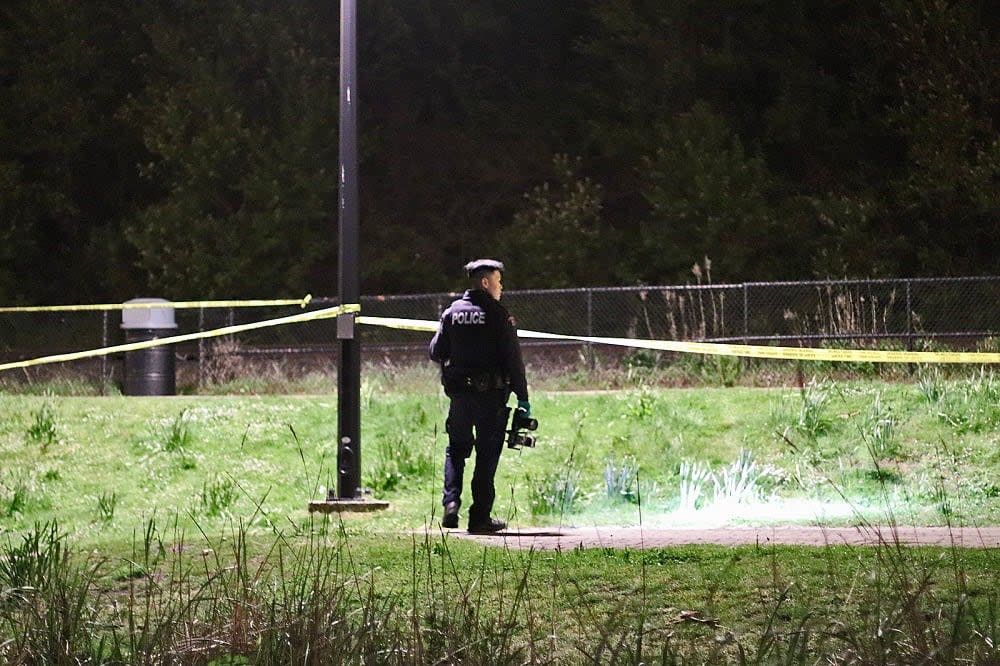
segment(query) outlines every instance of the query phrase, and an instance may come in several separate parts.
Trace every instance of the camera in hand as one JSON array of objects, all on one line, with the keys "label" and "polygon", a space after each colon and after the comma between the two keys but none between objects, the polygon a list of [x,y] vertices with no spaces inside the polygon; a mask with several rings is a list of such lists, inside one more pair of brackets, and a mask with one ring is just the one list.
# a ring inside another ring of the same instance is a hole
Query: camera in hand
[{"label": "camera in hand", "polygon": [[507,432],[507,447],[513,449],[519,449],[523,447],[534,447],[536,443],[536,438],[532,435],[526,433],[536,431],[538,424],[537,419],[532,418],[525,416],[525,411],[518,409],[514,409],[511,421],[510,428]]}]

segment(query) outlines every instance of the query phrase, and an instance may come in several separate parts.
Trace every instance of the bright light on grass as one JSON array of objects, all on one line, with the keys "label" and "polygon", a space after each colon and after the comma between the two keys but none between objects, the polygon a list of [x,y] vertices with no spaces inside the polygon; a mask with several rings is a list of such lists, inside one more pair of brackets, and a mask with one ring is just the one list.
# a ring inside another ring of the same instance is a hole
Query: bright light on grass
[{"label": "bright light on grass", "polygon": [[667,512],[650,514],[643,512],[643,523],[650,527],[707,528],[722,527],[736,523],[769,524],[802,523],[813,523],[834,520],[842,521],[857,515],[857,508],[846,501],[826,501],[806,499],[792,499],[786,500],[773,498],[751,503],[741,503],[722,500],[697,509],[686,508]]}]

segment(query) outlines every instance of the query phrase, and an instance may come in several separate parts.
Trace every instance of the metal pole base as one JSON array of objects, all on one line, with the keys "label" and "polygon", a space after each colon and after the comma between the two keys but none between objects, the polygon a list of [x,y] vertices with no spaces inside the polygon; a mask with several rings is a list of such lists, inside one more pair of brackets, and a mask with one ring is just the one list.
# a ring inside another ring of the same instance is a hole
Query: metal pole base
[{"label": "metal pole base", "polygon": [[316,512],[323,513],[362,512],[368,512],[386,509],[390,506],[388,501],[361,498],[359,499],[345,499],[329,498],[325,500],[315,501],[309,502],[308,509],[310,513]]}]

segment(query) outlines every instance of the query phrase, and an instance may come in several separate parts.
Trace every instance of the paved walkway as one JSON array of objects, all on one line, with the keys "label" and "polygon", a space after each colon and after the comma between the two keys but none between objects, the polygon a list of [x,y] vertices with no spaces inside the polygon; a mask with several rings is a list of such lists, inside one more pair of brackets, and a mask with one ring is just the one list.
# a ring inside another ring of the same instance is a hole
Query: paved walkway
[{"label": "paved walkway", "polygon": [[886,544],[948,546],[975,548],[1000,548],[1000,527],[967,528],[947,527],[882,526],[873,528],[853,527],[778,526],[772,527],[734,527],[703,529],[677,528],[602,527],[514,528],[492,535],[470,535],[463,529],[447,531],[454,536],[484,544],[520,549],[547,550],[585,548],[619,548],[640,549],[697,544],[736,545],[869,545]]}]

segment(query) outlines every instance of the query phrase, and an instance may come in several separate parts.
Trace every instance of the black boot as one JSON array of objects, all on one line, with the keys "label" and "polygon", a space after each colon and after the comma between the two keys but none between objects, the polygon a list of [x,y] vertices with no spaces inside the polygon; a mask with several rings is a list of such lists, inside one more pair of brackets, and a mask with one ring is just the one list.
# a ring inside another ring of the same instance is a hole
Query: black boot
[{"label": "black boot", "polygon": [[458,517],[459,505],[457,502],[450,502],[444,505],[444,513],[442,521],[442,527],[447,528],[457,528],[459,525]]},{"label": "black boot", "polygon": [[505,521],[493,518],[488,518],[484,521],[470,522],[467,532],[474,534],[487,534],[499,532],[505,529],[507,525]]}]

